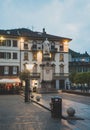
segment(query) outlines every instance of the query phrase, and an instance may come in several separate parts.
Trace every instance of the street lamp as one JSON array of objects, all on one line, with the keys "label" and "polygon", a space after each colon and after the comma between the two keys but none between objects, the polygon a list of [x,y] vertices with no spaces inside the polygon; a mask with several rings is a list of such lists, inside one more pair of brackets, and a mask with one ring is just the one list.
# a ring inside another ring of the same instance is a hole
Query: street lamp
[{"label": "street lamp", "polygon": [[24,39],[25,38],[20,38],[20,46],[19,44],[20,52],[20,73],[21,71],[21,60],[22,62],[21,56],[21,52],[23,47]]},{"label": "street lamp", "polygon": [[28,70],[27,76],[25,77],[27,77],[25,81],[25,102],[30,102],[30,91],[31,93],[30,84],[30,74],[34,66],[34,64],[25,64],[25,68],[27,72]]}]

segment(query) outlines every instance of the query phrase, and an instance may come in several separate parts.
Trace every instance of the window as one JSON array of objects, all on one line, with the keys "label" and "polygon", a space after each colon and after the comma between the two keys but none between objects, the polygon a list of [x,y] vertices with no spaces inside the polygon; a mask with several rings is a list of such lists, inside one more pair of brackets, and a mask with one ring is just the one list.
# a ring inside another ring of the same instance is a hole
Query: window
[{"label": "window", "polygon": [[55,59],[55,53],[51,53],[50,55],[51,61],[54,61]]},{"label": "window", "polygon": [[17,47],[17,40],[13,40],[13,47]]},{"label": "window", "polygon": [[11,59],[11,53],[7,52],[0,52],[0,58],[3,59]]},{"label": "window", "polygon": [[3,59],[4,57],[4,52],[0,52],[0,59]]},{"label": "window", "polygon": [[37,45],[36,41],[33,41],[32,45],[32,49],[36,49],[35,50],[37,49]]},{"label": "window", "polygon": [[5,46],[10,47],[11,45],[11,40],[5,40],[1,42],[0,43],[1,46]]},{"label": "window", "polygon": [[33,60],[37,60],[37,53],[35,51],[33,54]]},{"label": "window", "polygon": [[4,73],[5,75],[9,74],[9,68],[10,67],[6,66],[4,68]]},{"label": "window", "polygon": [[17,66],[13,66],[13,74],[17,74]]},{"label": "window", "polygon": [[0,42],[0,46],[6,46],[6,40]]},{"label": "window", "polygon": [[11,59],[11,53],[7,52],[5,53],[4,54],[4,58],[7,59]]},{"label": "window", "polygon": [[0,52],[0,58],[3,59],[11,59],[11,53],[9,52]]},{"label": "window", "polygon": [[7,40],[6,42],[6,46],[11,46],[11,40]]},{"label": "window", "polygon": [[13,53],[13,59],[17,59],[17,53]]},{"label": "window", "polygon": [[0,58],[3,59],[11,59],[11,53],[9,52],[0,52]]},{"label": "window", "polygon": [[28,44],[26,43],[24,43],[24,49],[28,49]]},{"label": "window", "polygon": [[64,55],[62,54],[60,54],[60,61],[64,61]]},{"label": "window", "polygon": [[60,44],[60,51],[63,51],[63,44]]},{"label": "window", "polygon": [[64,73],[64,65],[62,63],[60,66],[60,73]]},{"label": "window", "polygon": [[51,50],[54,50],[55,48],[55,43],[52,42],[51,45]]},{"label": "window", "polygon": [[24,52],[24,60],[28,60],[28,52]]}]

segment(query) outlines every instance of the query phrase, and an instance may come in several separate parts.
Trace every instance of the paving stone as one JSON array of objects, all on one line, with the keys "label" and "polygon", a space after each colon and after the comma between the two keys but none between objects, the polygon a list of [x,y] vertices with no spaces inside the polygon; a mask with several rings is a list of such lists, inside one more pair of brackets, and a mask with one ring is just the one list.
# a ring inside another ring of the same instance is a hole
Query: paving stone
[{"label": "paving stone", "polygon": [[[52,118],[51,115],[50,111],[47,110],[39,106],[32,103],[24,103],[24,99],[21,96],[17,95],[8,95],[6,96],[0,96],[0,130],[90,130],[90,124],[89,115],[88,115],[90,111],[88,106],[83,106],[85,105],[80,106],[81,110],[80,110],[82,113],[83,109],[85,113],[87,110],[87,116],[86,114],[87,119],[83,121],[84,120],[67,120]],[[77,107],[77,103],[75,104],[74,102],[70,102],[73,106]],[[46,105],[45,100],[43,103]],[[66,99],[65,102],[67,102]]]}]

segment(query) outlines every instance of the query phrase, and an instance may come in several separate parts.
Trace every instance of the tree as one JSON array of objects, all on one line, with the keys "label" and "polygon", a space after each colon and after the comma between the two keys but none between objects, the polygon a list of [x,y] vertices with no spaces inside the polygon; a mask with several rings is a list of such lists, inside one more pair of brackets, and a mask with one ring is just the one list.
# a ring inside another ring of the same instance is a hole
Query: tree
[{"label": "tree", "polygon": [[76,74],[76,72],[74,72],[70,74],[69,77],[70,80],[73,84],[74,82],[74,78]]},{"label": "tree", "polygon": [[82,73],[77,73],[74,78],[75,83],[79,83],[83,84],[87,83],[89,87],[90,83],[90,72],[80,72]]}]

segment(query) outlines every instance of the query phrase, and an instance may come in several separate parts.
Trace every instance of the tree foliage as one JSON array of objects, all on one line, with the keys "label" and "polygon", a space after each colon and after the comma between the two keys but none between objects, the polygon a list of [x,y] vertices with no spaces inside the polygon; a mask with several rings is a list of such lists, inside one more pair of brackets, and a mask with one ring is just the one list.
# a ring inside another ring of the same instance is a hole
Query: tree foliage
[{"label": "tree foliage", "polygon": [[74,78],[76,74],[76,72],[74,72],[70,74],[69,77],[70,80],[73,84],[74,82]]},{"label": "tree foliage", "polygon": [[90,72],[79,72],[81,73],[77,73],[74,78],[74,82],[77,83],[82,83],[80,84],[84,83],[82,84],[86,83],[89,84],[90,82]]}]

